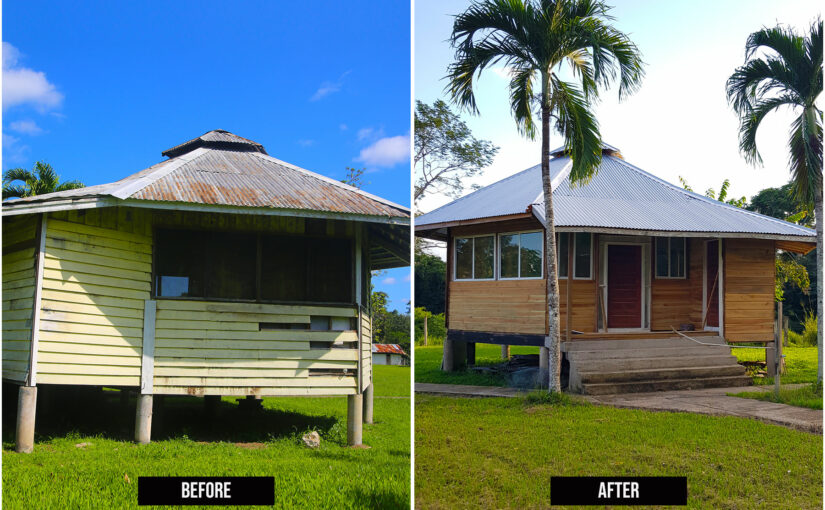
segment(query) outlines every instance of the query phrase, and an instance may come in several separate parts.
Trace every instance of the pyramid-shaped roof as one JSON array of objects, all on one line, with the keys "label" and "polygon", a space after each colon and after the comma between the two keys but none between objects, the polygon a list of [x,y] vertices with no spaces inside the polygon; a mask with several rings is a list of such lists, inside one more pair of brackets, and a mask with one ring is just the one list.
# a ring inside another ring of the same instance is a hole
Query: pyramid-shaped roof
[{"label": "pyramid-shaped roof", "polygon": [[[568,177],[572,160],[561,151],[554,151],[558,156],[550,160],[555,227],[565,230],[661,235],[677,233],[725,237],[745,234],[753,237],[811,242],[815,241],[815,230],[733,206],[689,191],[665,181],[626,162],[615,148],[610,147],[604,153],[597,173],[589,183],[572,185]],[[416,218],[416,230],[420,235],[443,238],[447,226],[474,221],[496,221],[506,216],[530,213],[544,224],[544,202],[541,179],[541,167],[537,165],[487,186]]]},{"label": "pyramid-shaped roof", "polygon": [[327,177],[298,167],[269,156],[261,144],[222,130],[214,130],[163,152],[169,159],[115,182],[3,202],[3,215],[83,207],[122,205],[146,206],[175,204],[176,209],[212,209],[253,214],[276,210],[301,216],[325,213],[332,216],[373,221],[409,224],[409,209]]}]

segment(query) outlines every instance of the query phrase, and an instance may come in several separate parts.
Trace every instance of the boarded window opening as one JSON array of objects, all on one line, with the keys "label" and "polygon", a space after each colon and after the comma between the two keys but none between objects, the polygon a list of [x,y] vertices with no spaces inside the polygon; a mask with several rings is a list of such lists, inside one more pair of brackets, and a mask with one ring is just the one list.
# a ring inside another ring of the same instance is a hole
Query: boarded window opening
[{"label": "boarded window opening", "polygon": [[335,344],[331,342],[317,341],[310,341],[310,349],[318,349],[322,350],[337,349],[357,349],[358,345],[358,342],[348,342],[339,344]]},{"label": "boarded window opening", "polygon": [[356,369],[335,369],[329,368],[321,369],[317,369],[309,368],[309,376],[355,376]]},{"label": "boarded window opening", "polygon": [[259,331],[287,330],[309,330],[309,324],[303,323],[270,323],[261,322],[259,325]]}]

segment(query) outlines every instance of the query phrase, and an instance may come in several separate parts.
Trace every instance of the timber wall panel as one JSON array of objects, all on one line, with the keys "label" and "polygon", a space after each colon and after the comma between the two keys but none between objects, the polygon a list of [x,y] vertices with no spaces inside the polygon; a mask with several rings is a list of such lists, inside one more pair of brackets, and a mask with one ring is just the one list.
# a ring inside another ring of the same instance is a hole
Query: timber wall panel
[{"label": "timber wall panel", "polygon": [[774,319],[775,251],[774,240],[725,239],[724,244],[724,336],[729,341],[772,341],[774,336]]},{"label": "timber wall panel", "polygon": [[3,308],[2,345],[2,378],[20,382],[25,381],[30,361],[32,308],[34,293],[35,271],[35,248],[38,219],[36,215],[25,215],[17,217],[3,219],[3,233],[2,244],[4,249],[11,247],[13,251],[3,254],[2,271]]},{"label": "timber wall panel", "polygon": [[[597,292],[598,285],[596,280],[579,280],[573,279],[571,290],[572,322],[571,327],[572,331],[589,332],[594,332],[596,321],[596,305],[598,297]],[[566,338],[567,318],[567,287],[569,279],[559,279],[560,319],[562,339]]]},{"label": "timber wall panel", "polygon": [[704,252],[706,248],[703,239],[690,238],[688,245],[688,256],[687,273],[685,279],[656,279],[655,274],[655,242],[651,245],[651,285],[650,324],[651,330],[671,331],[671,327],[678,329],[681,324],[690,323],[698,330],[702,329],[703,312],[702,307],[702,299],[704,271]]},{"label": "timber wall panel", "polygon": [[545,280],[469,281],[449,281],[449,328],[453,330],[532,334],[545,334]]},{"label": "timber wall panel", "polygon": [[366,389],[372,381],[372,324],[371,317],[367,312],[362,312],[361,321],[361,340],[362,376],[362,390]]},{"label": "timber wall panel", "polygon": [[119,208],[104,208],[84,211],[65,211],[51,214],[47,223],[46,246],[38,354],[38,383],[128,386],[139,386],[142,348],[143,315],[144,301],[150,297],[152,249],[151,228],[148,211]]},{"label": "timber wall panel", "polygon": [[[356,314],[355,308],[341,307],[301,306],[158,299],[157,304],[153,389],[155,394],[234,395],[313,395],[352,394],[357,392],[358,339],[356,331],[326,331],[299,329],[260,330],[260,323],[310,325],[312,315],[351,320]],[[319,370],[347,370],[346,374],[310,373]]]}]

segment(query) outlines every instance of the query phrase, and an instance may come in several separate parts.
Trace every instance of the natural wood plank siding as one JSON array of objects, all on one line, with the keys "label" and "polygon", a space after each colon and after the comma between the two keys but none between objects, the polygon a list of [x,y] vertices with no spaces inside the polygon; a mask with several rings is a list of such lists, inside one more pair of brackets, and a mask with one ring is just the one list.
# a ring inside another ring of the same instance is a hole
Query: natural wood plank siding
[{"label": "natural wood plank siding", "polygon": [[545,280],[505,280],[503,281],[451,281],[449,294],[450,328],[454,330],[533,334],[545,334]]},{"label": "natural wood plank siding", "polygon": [[774,333],[774,316],[775,248],[774,241],[764,240],[726,239],[724,243],[724,336],[729,341],[772,341]]},{"label": "natural wood plank siding", "polygon": [[[306,329],[261,330],[261,323],[280,324],[309,324],[312,316],[323,316],[348,321],[357,314],[354,307],[297,306],[159,299],[157,303],[157,318],[155,336],[155,366],[153,384],[155,394],[290,395],[351,394],[357,391],[357,334],[354,330],[342,331],[313,331]],[[346,375],[312,374],[312,369],[347,370]],[[362,320],[362,328],[369,323]]]},{"label": "natural wood plank siding", "polygon": [[[3,312],[2,341],[2,378],[21,382],[26,380],[30,360],[32,307],[34,294],[35,270],[35,239],[38,221],[36,215],[3,219],[3,232],[2,245],[4,249],[2,267]],[[6,252],[7,248],[13,251]]]},{"label": "natural wood plank siding", "polygon": [[148,212],[139,210],[133,211],[120,208],[104,208],[99,210],[69,211],[50,214],[47,225],[45,261],[38,353],[38,383],[139,386],[140,370],[144,300],[148,299],[151,282],[151,226]]},{"label": "natural wood plank siding", "polygon": [[678,329],[681,324],[690,323],[698,330],[702,329],[702,297],[704,272],[703,268],[705,244],[703,239],[689,239],[687,271],[685,279],[659,279],[655,277],[655,241],[651,248],[651,285],[650,330],[671,331],[671,327]]},{"label": "natural wood plank siding", "polygon": [[[571,291],[572,320],[571,327],[572,331],[589,332],[595,332],[597,289],[597,280],[574,280],[572,284]],[[560,320],[562,332],[566,332],[567,324],[567,310],[566,301],[568,280],[562,278],[559,282],[560,308]]]}]

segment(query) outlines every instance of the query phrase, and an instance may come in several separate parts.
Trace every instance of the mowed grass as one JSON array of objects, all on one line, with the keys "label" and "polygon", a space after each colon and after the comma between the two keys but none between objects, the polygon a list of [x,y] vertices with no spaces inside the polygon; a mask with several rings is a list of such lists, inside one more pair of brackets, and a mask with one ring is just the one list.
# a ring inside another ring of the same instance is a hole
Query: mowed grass
[{"label": "mowed grass", "polygon": [[822,436],[734,417],[715,417],[683,413],[661,413],[585,405],[529,405],[525,399],[464,399],[417,395],[415,410],[415,492],[417,508],[545,508],[551,506],[550,477],[556,475],[579,476],[688,476],[689,508],[773,508],[822,509]]},{"label": "mowed grass", "polygon": [[[462,371],[447,373],[441,371],[441,364],[443,352],[443,346],[415,346],[415,382],[431,383],[477,385],[486,386],[506,386],[507,384],[503,377],[494,375],[476,373],[471,371]],[[503,362],[500,345],[476,343],[476,366],[492,365]],[[527,346],[511,346],[511,355],[518,354],[539,354],[539,347]]]},{"label": "mowed grass", "polygon": [[[786,373],[781,376],[780,380],[782,384],[805,383],[815,383],[817,373],[817,347],[809,347],[783,346],[782,351],[785,356]],[[732,353],[740,361],[765,361],[765,350],[757,349],[733,348]],[[773,377],[760,378],[756,377],[753,382],[758,385],[767,384],[773,384]]]},{"label": "mowed grass", "polygon": [[[4,408],[2,491],[3,508],[131,508],[137,505],[137,479],[142,476],[275,476],[275,506],[279,508],[409,508],[410,491],[410,367],[375,366],[374,425],[364,425],[364,442],[371,449],[358,449],[346,447],[346,397],[314,398],[264,398],[264,411],[250,414],[238,408],[237,398],[223,398],[215,417],[206,417],[202,399],[194,397],[166,397],[162,415],[156,414],[151,445],[137,445],[132,442],[136,399],[123,406],[118,391],[100,391],[61,395],[49,405],[51,409],[38,408],[36,445],[32,455],[13,452],[15,400]],[[322,435],[321,447],[314,451],[302,445],[301,435],[315,429]],[[46,390],[43,386],[38,396],[42,404]]]},{"label": "mowed grass", "polygon": [[775,391],[771,389],[766,391],[752,392],[727,393],[728,395],[737,397],[754,399],[764,401],[773,402],[814,409],[823,409],[823,400],[822,385],[812,384],[794,388],[780,387],[779,395],[776,395]]}]

